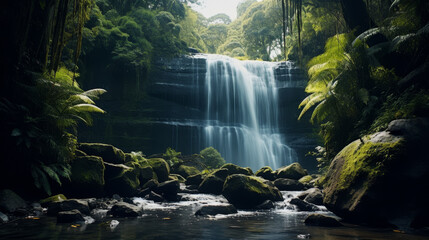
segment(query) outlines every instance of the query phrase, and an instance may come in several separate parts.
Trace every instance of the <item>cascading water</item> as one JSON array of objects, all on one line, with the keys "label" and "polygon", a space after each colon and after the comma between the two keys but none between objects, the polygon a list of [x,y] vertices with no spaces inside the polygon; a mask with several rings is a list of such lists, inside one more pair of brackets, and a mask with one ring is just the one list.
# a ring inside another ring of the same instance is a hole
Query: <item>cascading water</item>
[{"label": "cascading water", "polygon": [[203,55],[207,60],[207,71],[204,84],[198,84],[199,88],[204,88],[206,121],[202,135],[205,146],[212,146],[217,149],[227,161],[256,170],[264,166],[270,166],[274,169],[296,161],[296,153],[284,143],[283,137],[279,132],[279,115],[277,87],[273,69],[276,63],[256,61],[242,61],[219,55]]}]

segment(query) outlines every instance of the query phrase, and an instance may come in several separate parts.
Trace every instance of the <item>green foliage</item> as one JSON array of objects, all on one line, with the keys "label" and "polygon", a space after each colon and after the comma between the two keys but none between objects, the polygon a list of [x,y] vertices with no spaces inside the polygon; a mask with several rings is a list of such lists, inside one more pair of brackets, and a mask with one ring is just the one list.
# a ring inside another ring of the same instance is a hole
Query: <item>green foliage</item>
[{"label": "green foliage", "polygon": [[200,155],[202,156],[202,162],[209,168],[217,168],[225,164],[225,161],[217,150],[212,147],[208,147],[200,151]]},{"label": "green foliage", "polygon": [[165,153],[163,155],[164,160],[166,160],[170,167],[171,168],[172,168],[177,165],[178,165],[184,161],[179,158],[181,156],[181,152],[177,152],[173,149],[169,147],[170,148],[167,148]]}]

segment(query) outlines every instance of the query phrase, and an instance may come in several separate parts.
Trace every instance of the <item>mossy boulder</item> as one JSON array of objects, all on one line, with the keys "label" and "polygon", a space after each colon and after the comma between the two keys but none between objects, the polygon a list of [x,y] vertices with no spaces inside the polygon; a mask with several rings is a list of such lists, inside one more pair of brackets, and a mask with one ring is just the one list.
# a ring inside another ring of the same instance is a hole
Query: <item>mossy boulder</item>
[{"label": "mossy boulder", "polygon": [[261,177],[268,180],[273,181],[276,179],[276,174],[272,169],[271,167],[267,166],[265,166],[258,170],[255,174],[255,176]]},{"label": "mossy boulder", "polygon": [[168,164],[164,159],[160,158],[150,158],[152,159],[148,159],[148,162],[156,174],[158,178],[158,181],[163,182],[168,180],[168,177],[170,173],[170,168]]},{"label": "mossy boulder", "polygon": [[285,178],[298,180],[303,177],[309,174],[307,172],[299,163],[296,162],[289,165],[281,168],[276,171],[276,177],[279,178]]},{"label": "mossy boulder", "polygon": [[228,169],[228,175],[236,174],[240,174],[249,175],[249,176],[253,175],[252,169],[248,168],[241,167],[231,163],[226,163],[228,164],[224,164],[221,168]]},{"label": "mossy boulder", "polygon": [[105,187],[107,195],[117,194],[121,196],[130,197],[134,196],[138,193],[138,189],[140,185],[140,181],[138,175],[135,170],[131,168],[124,171],[118,176],[107,181],[106,182],[106,187]]},{"label": "mossy boulder", "polygon": [[240,174],[235,174],[228,177],[225,182],[222,193],[225,198],[238,209],[253,209],[267,200],[275,201],[279,201],[284,200],[280,192],[277,188],[270,186],[264,183],[263,179],[257,177]]},{"label": "mossy boulder", "polygon": [[92,155],[97,156],[103,158],[103,161],[116,164],[121,164],[125,163],[125,155],[123,151],[113,146],[108,144],[96,143],[81,143],[78,145],[78,149],[84,152],[88,155]]},{"label": "mossy boulder", "polygon": [[101,157],[95,156],[81,156],[74,159],[71,164],[71,183],[66,188],[72,196],[81,197],[98,197],[103,195],[104,188],[105,182],[104,176],[105,166]]},{"label": "mossy boulder", "polygon": [[105,177],[105,181],[109,181],[109,180],[117,178],[121,176],[125,171],[132,170],[132,168],[127,166],[123,164],[117,164],[107,163],[108,162],[104,163],[105,167],[105,171],[104,175]]},{"label": "mossy boulder", "polygon": [[180,175],[185,178],[186,178],[192,175],[195,175],[201,172],[195,167],[191,166],[187,166],[182,164],[175,170],[175,173]]},{"label": "mossy boulder", "polygon": [[170,174],[169,176],[169,180],[175,180],[179,182],[180,183],[185,183],[186,179],[183,177],[181,176],[183,175],[175,174]]},{"label": "mossy boulder", "polygon": [[185,182],[186,185],[197,185],[197,186],[201,184],[201,183],[204,179],[205,176],[204,175],[200,173],[201,174],[190,175],[192,176],[187,177],[187,178]]},{"label": "mossy boulder", "polygon": [[54,202],[58,202],[63,201],[68,199],[62,194],[58,194],[53,196],[40,200],[40,204],[44,207],[45,207],[50,203]]},{"label": "mossy boulder", "polygon": [[215,194],[218,195],[222,193],[222,191],[224,183],[225,180],[214,175],[208,175],[201,183],[198,188],[198,191],[201,193]]},{"label": "mossy boulder", "polygon": [[304,190],[304,184],[300,183],[298,180],[282,178],[279,178],[274,181],[274,184],[279,190],[284,191],[299,191]]},{"label": "mossy boulder", "polygon": [[229,175],[229,170],[224,168],[219,168],[221,169],[217,169],[210,173],[208,176],[215,176],[223,180],[224,182]]},{"label": "mossy boulder", "polygon": [[300,183],[305,184],[309,184],[313,179],[314,178],[310,175],[305,175],[307,176],[304,176],[298,180]]},{"label": "mossy boulder", "polygon": [[[355,141],[344,148],[333,160],[326,175],[324,182],[324,205],[337,215],[348,221],[370,224],[392,224],[402,227],[413,226],[413,219],[417,219],[419,213],[429,217],[429,209],[427,203],[427,195],[426,191],[429,187],[429,162],[427,157],[428,129],[426,124],[418,132],[414,126],[411,135],[406,128],[414,121],[410,120],[400,132],[395,124],[395,131],[380,132]],[[420,125],[419,120],[413,124]]]},{"label": "mossy boulder", "polygon": [[146,160],[138,161],[132,160],[127,162],[124,164],[132,169],[134,169],[134,173],[136,174],[140,181],[141,186],[142,185],[152,179],[157,179],[158,181],[158,177],[153,169]]}]

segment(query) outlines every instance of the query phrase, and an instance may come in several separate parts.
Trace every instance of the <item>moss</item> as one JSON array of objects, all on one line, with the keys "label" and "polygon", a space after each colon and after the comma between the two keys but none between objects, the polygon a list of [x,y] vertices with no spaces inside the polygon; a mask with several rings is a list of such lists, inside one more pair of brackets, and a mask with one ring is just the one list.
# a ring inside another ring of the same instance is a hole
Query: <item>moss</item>
[{"label": "moss", "polygon": [[276,177],[274,172],[271,167],[267,166],[263,167],[256,172],[255,175],[271,181],[275,180]]},{"label": "moss", "polygon": [[170,169],[168,164],[164,159],[160,158],[151,158],[153,159],[148,159],[148,162],[151,167],[152,167],[157,176],[159,181],[162,182],[167,181],[170,173]]},{"label": "moss", "polygon": [[175,171],[178,175],[179,174],[185,178],[187,178],[189,176],[195,175],[201,172],[196,168],[192,166],[180,165],[178,169]]},{"label": "moss", "polygon": [[385,166],[400,158],[401,158],[402,152],[404,148],[404,144],[402,140],[398,140],[393,142],[381,142],[377,143],[367,140],[363,144],[359,139],[346,147],[338,154],[336,158],[344,158],[344,164],[338,182],[338,189],[340,190],[349,188],[349,187],[362,179],[366,179],[365,184],[367,185],[373,182],[377,178],[383,175]]},{"label": "moss", "polygon": [[229,169],[228,170],[228,175],[236,174],[253,175],[253,173],[251,169],[249,168],[244,168],[231,163],[226,163],[228,164],[224,164],[221,168]]},{"label": "moss", "polygon": [[170,174],[169,179],[172,180],[176,180],[180,183],[185,183],[186,179],[180,175],[178,174]]},{"label": "moss", "polygon": [[80,143],[78,148],[82,151],[89,155],[91,155],[98,156],[103,158],[103,161],[116,164],[120,164],[125,162],[125,155],[122,150],[119,149],[113,146],[108,144],[94,143]]},{"label": "moss", "polygon": [[307,175],[299,179],[299,182],[305,184],[310,183],[312,180],[313,179],[311,175]]},{"label": "moss", "polygon": [[276,171],[277,173],[277,178],[286,178],[293,179],[297,180],[304,176],[308,175],[307,171],[298,163],[296,162],[292,164],[285,167],[281,168]]},{"label": "moss", "polygon": [[64,200],[68,200],[67,199],[63,194],[59,194],[57,195],[56,195],[46,198],[42,200],[40,200],[40,204],[45,204],[53,202],[59,202]]},{"label": "moss", "polygon": [[97,196],[102,194],[104,185],[105,185],[104,174],[105,167],[103,161],[101,157],[93,156],[81,156],[83,157],[78,157],[72,162],[71,167],[71,190],[74,195],[85,196]]},{"label": "moss", "polygon": [[135,196],[140,185],[140,181],[137,174],[136,175],[135,169],[129,169],[125,171],[124,171],[121,176],[118,177],[109,181],[106,185],[106,192],[109,194],[119,194],[119,195],[128,197]]}]

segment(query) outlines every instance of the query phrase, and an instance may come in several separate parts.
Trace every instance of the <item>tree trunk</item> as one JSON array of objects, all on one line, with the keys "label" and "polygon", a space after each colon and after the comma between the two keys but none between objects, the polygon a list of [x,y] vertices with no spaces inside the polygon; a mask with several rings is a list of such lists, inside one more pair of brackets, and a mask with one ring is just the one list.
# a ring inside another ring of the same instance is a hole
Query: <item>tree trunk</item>
[{"label": "tree trunk", "polygon": [[355,35],[357,36],[363,32],[371,28],[376,26],[375,25],[369,16],[365,3],[361,0],[340,0],[341,5],[344,18],[347,25],[351,30],[356,30]]}]

